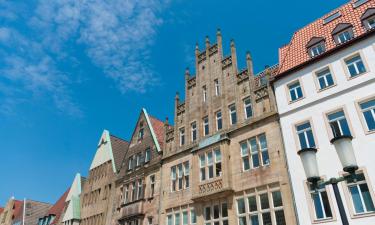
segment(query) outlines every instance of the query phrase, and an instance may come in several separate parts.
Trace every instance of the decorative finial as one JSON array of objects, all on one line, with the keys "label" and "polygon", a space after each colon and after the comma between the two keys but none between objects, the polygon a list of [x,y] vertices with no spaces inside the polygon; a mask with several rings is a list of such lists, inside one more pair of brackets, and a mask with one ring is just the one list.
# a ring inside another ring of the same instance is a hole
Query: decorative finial
[{"label": "decorative finial", "polygon": [[205,42],[208,43],[210,43],[209,36],[207,34]]},{"label": "decorative finial", "polygon": [[251,60],[252,58],[250,51],[247,51],[246,54],[246,59]]},{"label": "decorative finial", "polygon": [[217,36],[221,36],[221,32],[220,28],[217,28]]}]

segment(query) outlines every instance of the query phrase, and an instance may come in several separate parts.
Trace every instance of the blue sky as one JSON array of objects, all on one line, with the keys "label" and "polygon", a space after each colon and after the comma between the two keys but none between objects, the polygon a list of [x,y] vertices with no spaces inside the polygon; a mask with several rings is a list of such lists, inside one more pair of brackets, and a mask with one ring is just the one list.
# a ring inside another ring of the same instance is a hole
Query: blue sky
[{"label": "blue sky", "polygon": [[107,128],[111,133],[129,140],[141,108],[145,107],[149,113],[163,120],[166,116],[173,118],[173,102],[176,91],[184,92],[184,70],[188,66],[194,75],[194,49],[196,41],[203,46],[205,36],[209,34],[212,44],[215,40],[216,29],[220,27],[223,35],[224,53],[229,53],[229,42],[231,38],[235,39],[240,68],[244,67],[246,50],[251,50],[256,73],[267,65],[277,64],[278,48],[289,41],[294,31],[346,2],[342,0],[320,0],[250,1],[176,0],[56,0],[10,1],[0,0],[0,132],[1,140],[0,175],[0,205],[4,205],[11,196],[53,202],[70,186],[76,172],[86,175],[102,130]]}]

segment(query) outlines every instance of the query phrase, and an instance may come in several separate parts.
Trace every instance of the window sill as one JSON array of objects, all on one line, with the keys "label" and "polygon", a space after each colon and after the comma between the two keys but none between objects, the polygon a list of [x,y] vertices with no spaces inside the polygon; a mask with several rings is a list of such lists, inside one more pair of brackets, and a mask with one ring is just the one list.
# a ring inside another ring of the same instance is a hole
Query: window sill
[{"label": "window sill", "polygon": [[353,220],[354,219],[355,219],[367,217],[375,216],[375,210],[374,212],[370,212],[358,214],[354,214],[351,216]]},{"label": "window sill", "polygon": [[375,129],[373,130],[365,130],[365,135],[368,135],[375,134]]},{"label": "window sill", "polygon": [[289,104],[293,104],[299,101],[303,101],[301,100],[305,99],[304,95],[303,97],[297,99],[292,101],[290,100],[288,104],[291,105]]},{"label": "window sill", "polygon": [[334,84],[330,86],[324,87],[326,88],[318,89],[317,92],[319,93],[332,88],[337,86],[336,82],[335,84]]},{"label": "window sill", "polygon": [[324,223],[333,222],[337,220],[334,218],[327,218],[325,219],[316,219],[311,222],[314,224],[320,224]]},{"label": "window sill", "polygon": [[353,76],[350,75],[348,71],[348,75],[347,80],[349,81],[365,75],[366,74],[370,73],[368,72],[370,71],[367,71],[360,73]]}]

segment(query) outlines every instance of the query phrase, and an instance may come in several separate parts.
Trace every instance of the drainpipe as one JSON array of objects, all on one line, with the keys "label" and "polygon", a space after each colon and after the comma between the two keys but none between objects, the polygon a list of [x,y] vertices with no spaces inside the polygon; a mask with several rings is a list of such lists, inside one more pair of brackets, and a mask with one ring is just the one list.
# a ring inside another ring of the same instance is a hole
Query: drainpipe
[{"label": "drainpipe", "polygon": [[25,220],[26,206],[26,198],[24,198],[23,210],[22,225],[25,225]]}]

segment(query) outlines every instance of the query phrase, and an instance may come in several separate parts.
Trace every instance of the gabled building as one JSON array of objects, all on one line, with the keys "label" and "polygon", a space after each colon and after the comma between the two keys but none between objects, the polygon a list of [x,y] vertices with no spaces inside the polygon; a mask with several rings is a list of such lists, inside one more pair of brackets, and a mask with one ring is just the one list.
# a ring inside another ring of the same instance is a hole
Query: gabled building
[{"label": "gabled building", "polygon": [[96,152],[90,167],[88,176],[86,181],[82,187],[81,200],[81,225],[99,225],[110,224],[112,217],[114,197],[114,185],[115,177],[121,167],[121,164],[128,148],[129,143],[126,141],[111,134],[106,130],[104,130],[100,138]]},{"label": "gabled building", "polygon": [[65,225],[79,225],[81,220],[81,203],[80,198],[82,191],[82,187],[87,179],[83,178],[78,172],[75,177],[67,195],[65,199],[65,204],[64,208],[62,216],[61,214],[62,220],[62,224]]},{"label": "gabled building", "polygon": [[26,199],[22,201],[17,200],[12,197],[7,203],[3,211],[0,215],[0,225],[20,225],[24,223],[25,225],[34,224],[38,224],[38,219],[41,217],[50,209],[51,205],[47,203]]},{"label": "gabled building", "polygon": [[230,55],[223,56],[222,37],[218,29],[217,36],[217,43],[213,44],[206,37],[205,48],[201,51],[197,45],[195,52],[195,65],[196,75],[191,75],[187,69],[185,75],[185,95],[184,102],[177,93],[175,100],[175,108],[174,127],[166,126],[166,142],[163,153],[161,204],[161,224],[173,225],[188,224],[222,225],[235,224],[243,225],[248,224],[292,225],[296,224],[282,140],[274,96],[268,81],[270,76],[274,75],[277,70],[277,66],[271,67],[254,76],[252,59],[249,52],[246,56],[247,69],[239,70],[237,66],[237,57],[235,44],[233,39],[230,44]]},{"label": "gabled building", "polygon": [[62,217],[64,210],[66,206],[66,199],[68,195],[70,189],[68,189],[57,201],[48,211],[43,217],[39,218],[39,220],[38,225],[58,225],[62,224]]},{"label": "gabled building", "polygon": [[[288,162],[297,211],[300,224],[327,224],[331,225],[346,224],[345,219],[351,224],[360,225],[375,224],[375,197],[374,193],[375,175],[374,153],[375,143],[375,8],[375,0],[352,0],[295,32],[290,42],[279,49],[279,71],[273,83]],[[307,152],[315,152],[318,166],[314,179],[327,180],[333,177],[347,177],[343,181],[334,185],[321,185],[317,187],[307,180],[302,162],[299,155]],[[337,144],[340,140],[352,146],[357,163],[356,179],[349,179],[348,172],[341,164],[337,152]]]},{"label": "gabled building", "polygon": [[164,123],[156,118],[148,114],[146,109],[142,109],[139,116],[131,138],[129,148],[125,157],[124,162],[116,181],[117,199],[117,209],[116,224],[127,225],[155,224],[159,224],[160,200],[161,170],[161,164],[162,152],[164,141]]}]

